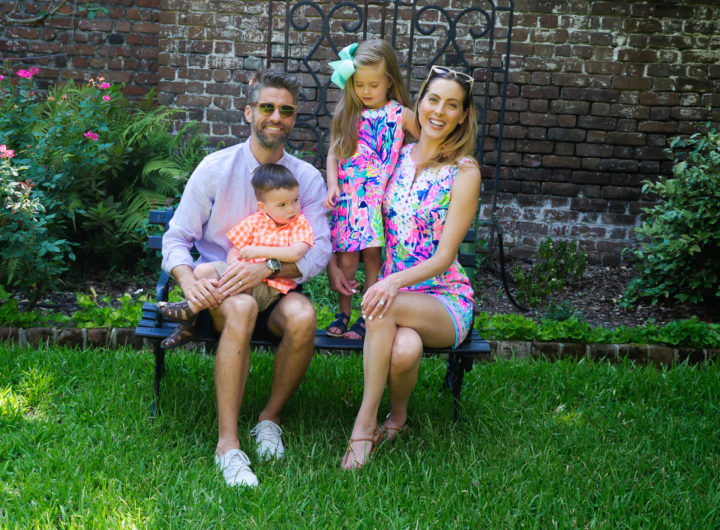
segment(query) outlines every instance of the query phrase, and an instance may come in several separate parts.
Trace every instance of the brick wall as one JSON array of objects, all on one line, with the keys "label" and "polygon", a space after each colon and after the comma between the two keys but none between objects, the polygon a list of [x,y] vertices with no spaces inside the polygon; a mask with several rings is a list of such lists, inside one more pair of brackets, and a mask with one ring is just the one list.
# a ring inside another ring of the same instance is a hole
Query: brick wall
[{"label": "brick wall", "polygon": [[[43,85],[64,78],[84,82],[101,74],[112,83],[126,83],[125,92],[129,97],[141,96],[157,85],[158,54],[157,35],[159,30],[158,17],[160,11],[157,0],[80,0],[70,2],[57,13],[41,22],[30,25],[6,24],[0,18],[0,57],[14,69],[21,66],[34,65],[40,68],[38,78]],[[26,14],[31,16],[58,4],[57,0],[50,2],[41,0],[36,2],[25,2]],[[88,16],[88,11],[83,9],[83,4],[94,5],[107,9],[108,13],[97,11],[94,20]],[[17,2],[0,1],[4,13],[10,13]]]},{"label": "brick wall", "polygon": [[720,122],[720,4],[712,1],[641,2],[517,0],[513,42],[514,62],[505,131],[506,142],[499,201],[504,207],[500,214],[516,254],[530,254],[539,237],[578,238],[594,260],[615,265],[623,248],[631,244],[641,208],[649,204],[641,191],[641,182],[669,172],[671,165],[664,151],[669,137],[693,132],[695,124],[709,119]]},{"label": "brick wall", "polygon": [[[663,150],[671,136],[691,133],[695,124],[710,119],[720,123],[720,5],[714,0],[651,0],[634,2],[573,0],[516,0],[511,64],[498,203],[508,245],[517,256],[530,255],[542,236],[579,239],[594,263],[618,264],[622,248],[632,245],[639,212],[651,200],[640,192],[642,180],[669,173],[670,164]],[[51,80],[61,76],[86,79],[102,72],[112,81],[125,82],[128,94],[139,94],[156,85],[162,102],[186,110],[186,118],[200,120],[214,139],[231,145],[249,134],[242,116],[246,84],[253,72],[267,62],[268,1],[214,0],[102,0],[96,3],[111,10],[109,15],[99,14],[95,21],[67,12],[36,26],[3,26],[0,30],[0,55],[6,57],[59,55],[24,62],[40,65],[42,79]],[[281,55],[286,23],[284,2],[275,2],[272,55]],[[431,52],[446,36],[440,34],[418,37],[417,50]],[[437,0],[453,15],[468,4],[465,0]],[[492,178],[485,179],[484,204],[491,204]],[[371,35],[378,30],[377,20],[367,25]],[[487,7],[486,0],[478,0],[473,5]]]}]

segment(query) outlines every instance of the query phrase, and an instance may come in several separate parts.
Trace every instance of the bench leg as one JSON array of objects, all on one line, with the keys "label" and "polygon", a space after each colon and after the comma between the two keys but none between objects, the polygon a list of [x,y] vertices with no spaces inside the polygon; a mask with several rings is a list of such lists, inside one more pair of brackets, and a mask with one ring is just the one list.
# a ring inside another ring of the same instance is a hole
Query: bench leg
[{"label": "bench leg", "polygon": [[473,359],[469,356],[456,353],[450,353],[447,362],[447,371],[443,387],[447,387],[451,392],[453,396],[454,406],[454,422],[459,421],[460,413],[460,398],[464,376],[465,372],[469,372],[472,368],[473,364]]},{"label": "bench leg", "polygon": [[158,403],[160,394],[160,382],[165,373],[165,350],[161,347],[159,342],[155,342],[153,346],[153,350],[155,357],[154,384],[154,396],[152,404],[151,413],[152,417],[156,416]]}]

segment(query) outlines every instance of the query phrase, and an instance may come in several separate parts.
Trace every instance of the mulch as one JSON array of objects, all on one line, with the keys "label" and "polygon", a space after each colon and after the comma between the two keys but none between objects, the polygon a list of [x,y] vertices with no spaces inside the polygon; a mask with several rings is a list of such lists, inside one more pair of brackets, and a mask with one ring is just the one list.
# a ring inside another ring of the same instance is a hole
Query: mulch
[{"label": "mulch", "polygon": [[[696,316],[701,320],[709,322],[719,322],[720,312],[715,308],[693,304],[659,303],[651,306],[647,301],[630,310],[622,308],[617,302],[634,276],[634,271],[628,267],[608,267],[597,265],[588,265],[582,278],[573,285],[562,289],[536,308],[526,312],[519,309],[512,304],[502,286],[499,276],[486,269],[481,271],[479,277],[484,287],[478,298],[478,310],[492,313],[509,313],[518,314],[537,319],[542,318],[550,302],[560,303],[568,301],[575,313],[592,325],[613,329],[619,326],[643,326],[650,321],[659,325]],[[505,270],[510,271],[515,267],[515,263],[509,263]],[[511,294],[515,286],[510,286]]]}]

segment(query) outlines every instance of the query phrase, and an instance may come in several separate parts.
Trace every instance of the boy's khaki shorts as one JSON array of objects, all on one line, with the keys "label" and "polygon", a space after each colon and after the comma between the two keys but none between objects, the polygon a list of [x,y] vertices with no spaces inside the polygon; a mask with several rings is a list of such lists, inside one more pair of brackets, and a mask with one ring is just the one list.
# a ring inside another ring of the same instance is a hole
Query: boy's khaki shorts
[{"label": "boy's khaki shorts", "polygon": [[[254,287],[251,294],[258,304],[258,310],[261,312],[266,309],[282,295],[280,291],[270,286],[264,281]],[[227,263],[222,261],[211,262],[219,276],[222,276],[227,269]],[[249,294],[246,290],[242,292]]]}]

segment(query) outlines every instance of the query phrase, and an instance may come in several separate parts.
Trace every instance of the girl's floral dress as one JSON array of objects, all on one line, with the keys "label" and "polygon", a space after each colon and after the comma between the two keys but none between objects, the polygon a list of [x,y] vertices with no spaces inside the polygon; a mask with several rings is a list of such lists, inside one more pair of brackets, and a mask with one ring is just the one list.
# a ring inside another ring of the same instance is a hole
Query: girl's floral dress
[{"label": "girl's floral dress", "polygon": [[364,109],[358,129],[358,146],[356,152],[349,158],[339,162],[338,180],[340,187],[340,194],[336,199],[335,207],[332,212],[330,221],[333,250],[337,252],[352,252],[373,247],[380,247],[385,245],[381,207],[382,199],[387,182],[395,167],[404,138],[401,121],[403,106],[392,99],[384,107],[377,109]]},{"label": "girl's floral dress", "polygon": [[[415,176],[416,166],[410,155],[415,144],[409,144],[402,149],[395,171],[388,184],[383,202],[383,213],[385,218],[386,254],[381,273],[381,278],[408,268],[433,256],[438,247],[450,203],[452,187],[460,164],[469,159],[462,159],[455,164],[425,169]],[[406,287],[401,290],[426,293],[440,300],[446,307],[454,323],[456,337],[454,348],[461,343],[471,328],[473,316],[473,291],[468,277],[456,257],[447,271],[413,286]]]}]

